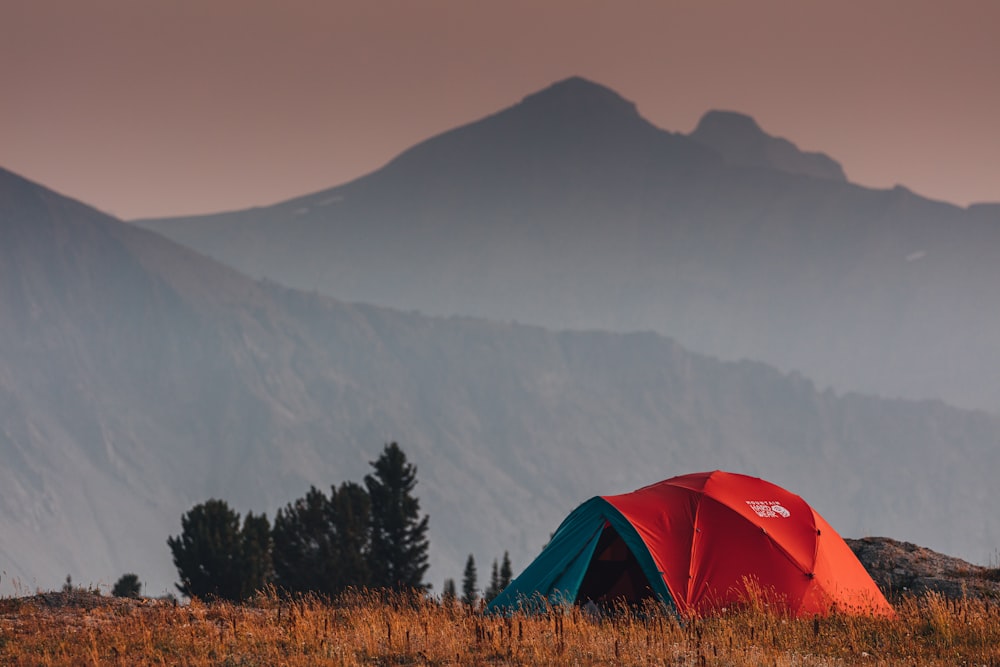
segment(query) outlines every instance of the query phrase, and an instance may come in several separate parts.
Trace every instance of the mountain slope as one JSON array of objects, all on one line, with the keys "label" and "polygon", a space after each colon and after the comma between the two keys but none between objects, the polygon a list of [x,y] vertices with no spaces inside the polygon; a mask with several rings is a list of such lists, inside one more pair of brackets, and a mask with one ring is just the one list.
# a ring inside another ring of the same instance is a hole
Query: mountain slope
[{"label": "mountain slope", "polygon": [[788,141],[766,135],[752,119],[732,113],[711,112],[690,136],[661,131],[642,118],[633,105],[605,87],[575,77],[556,84],[496,114],[430,139],[407,151],[380,170],[345,185],[269,207],[205,217],[144,221],[144,225],[252,275],[346,299],[442,315],[459,314],[525,322],[556,328],[659,331],[696,350],[730,359],[753,358],[816,378],[822,385],[909,398],[942,398],[969,408],[1000,409],[999,310],[994,285],[1000,260],[1000,214],[996,206],[961,208],[924,199],[902,188],[875,191],[845,182],[841,166],[826,156],[801,152]]},{"label": "mountain slope", "polygon": [[761,167],[843,182],[847,180],[841,165],[822,153],[804,153],[788,140],[767,135],[751,117],[735,112],[712,111],[705,114],[692,134],[691,138],[719,152],[729,165]]},{"label": "mountain slope", "polygon": [[1000,450],[1000,421],[986,414],[965,412],[932,402],[887,401],[816,391],[809,381],[754,363],[725,363],[691,353],[659,335],[565,332],[465,318],[439,319],[332,300],[248,279],[205,258],[6,172],[0,172],[0,531],[2,585],[53,588],[69,573],[77,583],[110,584],[125,571],[138,572],[153,595],[167,590],[175,577],[165,539],[179,532],[180,514],[208,497],[224,497],[240,511],[273,512],[309,488],[360,479],[385,442],[397,439],[419,470],[417,491],[431,517],[432,582],[456,576],[470,551],[483,563],[509,549],[516,568],[528,562],[567,512],[591,495],[622,492],[682,472],[721,468],[761,475],[802,494],[844,534],[886,533],[975,560],[985,560],[1000,539],[1000,524],[986,509]]}]

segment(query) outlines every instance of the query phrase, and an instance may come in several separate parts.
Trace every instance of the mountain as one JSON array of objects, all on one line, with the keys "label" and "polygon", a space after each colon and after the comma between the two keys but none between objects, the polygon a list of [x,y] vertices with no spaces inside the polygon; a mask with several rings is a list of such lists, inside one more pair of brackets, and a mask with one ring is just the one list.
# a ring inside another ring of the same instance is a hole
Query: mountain
[{"label": "mountain", "polygon": [[163,593],[176,580],[165,539],[180,532],[180,514],[210,497],[224,498],[240,511],[273,512],[309,489],[362,478],[386,441],[397,440],[418,468],[418,495],[431,518],[432,583],[459,575],[468,552],[485,562],[509,549],[516,568],[527,564],[571,508],[593,495],[623,492],[679,473],[718,468],[760,475],[802,494],[845,535],[889,534],[983,562],[1000,542],[1000,522],[989,509],[995,471],[1000,463],[1000,418],[931,402],[892,401],[816,390],[811,381],[752,362],[724,362],[692,353],[657,333],[555,332],[532,326],[467,318],[439,318],[344,302],[249,279],[188,249],[0,170],[0,536],[0,568],[6,593],[58,586],[69,573],[78,584],[110,584],[124,572],[138,572],[150,594]]},{"label": "mountain", "polygon": [[731,112],[710,112],[689,135],[664,131],[642,118],[634,105],[606,87],[575,77],[528,96],[514,106],[416,145],[379,170],[347,184],[271,206],[210,216],[138,222],[253,276],[342,298],[437,315],[467,315],[566,329],[660,332],[692,349],[731,360],[753,359],[812,377],[822,386],[903,398],[939,398],[963,407],[1000,410],[1000,305],[995,288],[1000,264],[1000,205],[982,205],[964,209],[918,196],[902,187],[879,191],[849,183],[836,161],[765,133],[752,118]]},{"label": "mountain", "polygon": [[[336,411],[318,403],[303,383],[316,380],[308,368],[292,368],[297,354],[321,358],[317,346],[262,286],[157,236],[122,223],[6,172],[0,172],[0,307],[3,334],[0,338],[0,522],[5,539],[0,547],[0,568],[27,586],[48,585],[70,572],[78,581],[100,576],[106,584],[123,571],[140,572],[157,592],[166,587],[171,566],[164,539],[177,529],[180,513],[208,496],[224,494],[241,504],[287,499],[274,491],[304,484],[303,472],[316,458],[317,435],[336,433],[327,424]],[[240,490],[266,478],[262,497]],[[331,397],[339,386],[336,378],[323,378]],[[274,447],[273,431],[280,434],[280,449]]]},{"label": "mountain", "polygon": [[767,135],[751,117],[737,112],[711,111],[703,116],[695,130],[690,136],[696,141],[712,148],[722,155],[727,164],[738,166],[760,167],[843,182],[847,180],[841,165],[824,154],[802,152],[788,140]]}]

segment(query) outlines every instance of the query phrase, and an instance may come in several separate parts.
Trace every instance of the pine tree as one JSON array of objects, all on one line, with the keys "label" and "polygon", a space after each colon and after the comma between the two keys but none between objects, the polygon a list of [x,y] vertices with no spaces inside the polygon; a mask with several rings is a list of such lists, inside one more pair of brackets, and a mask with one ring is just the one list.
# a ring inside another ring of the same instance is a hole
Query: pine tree
[{"label": "pine tree", "polygon": [[484,598],[487,603],[491,602],[500,592],[500,581],[498,559],[493,559],[490,582],[488,587],[484,595]]},{"label": "pine tree", "polygon": [[465,604],[472,605],[476,602],[478,595],[477,570],[473,555],[469,554],[463,575],[463,595],[462,600]]},{"label": "pine tree", "polygon": [[265,514],[258,515],[248,512],[244,520],[240,543],[240,599],[246,599],[262,589],[273,580],[272,547],[271,529],[270,524]]},{"label": "pine tree", "polygon": [[370,585],[371,580],[369,523],[370,523],[370,498],[365,488],[353,482],[345,482],[337,489],[331,489],[330,519],[334,532],[337,574],[335,581],[336,592],[340,592],[349,587],[365,587]]},{"label": "pine tree", "polygon": [[428,516],[420,517],[419,500],[412,494],[416,483],[416,467],[409,463],[396,442],[386,445],[379,459],[371,463],[375,471],[364,478],[371,504],[370,526],[372,586],[399,590],[407,588],[426,588],[423,578],[428,568]]},{"label": "pine tree", "polygon": [[272,535],[274,543],[273,554],[276,585],[288,592],[314,592],[332,596],[350,587],[362,587],[370,585],[369,544],[370,502],[366,490],[356,483],[345,482],[339,488],[331,487],[330,498],[312,486],[306,496],[280,510],[276,516]]},{"label": "pine tree", "polygon": [[121,576],[114,585],[112,591],[112,595],[116,597],[136,598],[140,597],[142,584],[140,583],[138,575],[131,573],[126,573]]},{"label": "pine tree", "polygon": [[167,541],[181,580],[177,587],[180,592],[190,597],[215,597],[236,601],[242,599],[244,593],[243,578],[246,566],[243,562],[242,538],[238,513],[234,512],[225,501],[212,499],[194,507],[182,517],[182,534],[177,537],[170,537]]},{"label": "pine tree", "polygon": [[329,593],[333,587],[335,551],[328,525],[328,500],[322,491],[312,486],[304,497],[290,503],[276,514],[272,531],[273,549],[272,555],[276,586],[288,592],[303,592],[312,591]]},{"label": "pine tree", "polygon": [[451,578],[446,578],[443,584],[442,603],[447,606],[453,604],[457,598],[455,580]]},{"label": "pine tree", "polygon": [[499,574],[499,584],[497,594],[498,594],[508,587],[512,581],[513,575],[509,553],[505,550],[503,557]]}]

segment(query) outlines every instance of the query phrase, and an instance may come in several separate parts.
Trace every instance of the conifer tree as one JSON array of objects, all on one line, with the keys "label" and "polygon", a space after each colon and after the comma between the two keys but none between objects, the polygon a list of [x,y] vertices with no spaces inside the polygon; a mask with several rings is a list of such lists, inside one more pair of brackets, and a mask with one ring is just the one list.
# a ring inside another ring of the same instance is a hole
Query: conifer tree
[{"label": "conifer tree", "polygon": [[465,604],[472,605],[476,602],[478,595],[477,570],[473,555],[469,554],[463,575],[463,593],[462,600]]},{"label": "conifer tree", "polygon": [[142,585],[137,574],[132,573],[126,573],[119,578],[114,585],[112,591],[112,595],[116,597],[137,598],[140,596]]},{"label": "conifer tree", "polygon": [[399,590],[409,588],[426,588],[423,578],[428,568],[428,516],[420,517],[419,500],[412,494],[416,483],[416,467],[409,463],[396,442],[385,446],[380,457],[371,464],[375,471],[364,478],[371,505],[370,527],[372,586]]},{"label": "conifer tree", "polygon": [[349,587],[365,587],[371,585],[370,546],[370,498],[365,488],[355,482],[346,482],[336,489],[331,489],[330,518],[335,538],[337,575],[335,579],[335,592],[340,592]]},{"label": "conifer tree", "polygon": [[498,594],[508,587],[512,581],[513,576],[511,563],[508,551],[505,551],[503,557],[499,574],[499,584],[497,594]]},{"label": "conifer tree", "polygon": [[266,578],[270,565],[255,560],[263,557],[264,548],[259,545],[261,527],[266,528],[266,518],[248,515],[248,527],[246,535],[241,529],[239,514],[232,510],[225,501],[213,499],[194,507],[182,517],[182,532],[180,536],[167,538],[181,581],[177,586],[180,592],[190,597],[215,597],[235,601],[243,599],[251,593],[255,582],[248,580],[249,573],[259,573]]},{"label": "conifer tree", "polygon": [[455,580],[451,578],[446,578],[443,585],[442,599],[442,603],[446,605],[453,604],[457,598]]},{"label": "conifer tree", "polygon": [[273,534],[274,545],[273,554],[276,585],[288,592],[314,592],[332,596],[350,587],[362,587],[370,585],[369,548],[369,499],[366,490],[356,483],[345,482],[338,488],[332,486],[330,498],[313,486],[307,494],[279,511],[275,519]]},{"label": "conifer tree", "polygon": [[304,497],[290,503],[276,514],[272,531],[273,547],[273,563],[276,586],[288,592],[300,592],[313,591],[327,593],[333,589],[335,549],[328,523],[328,500],[322,491],[312,486]]},{"label": "conifer tree", "polygon": [[498,559],[493,560],[490,581],[489,585],[484,594],[484,598],[487,603],[491,602],[500,592],[500,581]]},{"label": "conifer tree", "polygon": [[241,533],[239,561],[240,569],[240,599],[246,599],[262,589],[273,580],[272,547],[271,528],[266,514],[255,515],[249,511],[244,520]]}]

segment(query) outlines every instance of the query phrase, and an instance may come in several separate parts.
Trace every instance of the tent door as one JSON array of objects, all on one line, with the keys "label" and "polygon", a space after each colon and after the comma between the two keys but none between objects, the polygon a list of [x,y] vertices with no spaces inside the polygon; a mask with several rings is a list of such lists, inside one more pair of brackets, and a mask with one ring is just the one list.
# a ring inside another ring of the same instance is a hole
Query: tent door
[{"label": "tent door", "polygon": [[617,604],[641,605],[646,599],[657,599],[635,556],[613,526],[607,523],[604,528],[580,586],[576,600],[579,605],[592,601],[599,606],[610,609]]}]

